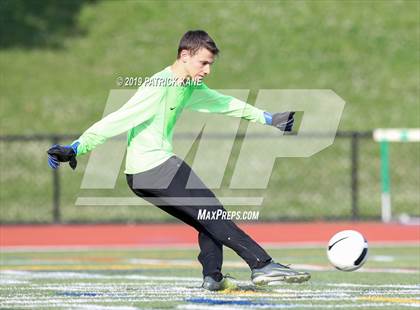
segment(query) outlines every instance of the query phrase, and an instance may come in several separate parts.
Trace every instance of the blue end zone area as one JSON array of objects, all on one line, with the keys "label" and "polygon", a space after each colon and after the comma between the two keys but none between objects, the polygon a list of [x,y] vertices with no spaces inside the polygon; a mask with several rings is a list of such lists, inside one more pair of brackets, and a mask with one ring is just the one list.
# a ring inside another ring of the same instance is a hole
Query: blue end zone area
[{"label": "blue end zone area", "polygon": [[250,300],[230,300],[222,299],[202,298],[190,298],[185,300],[188,302],[197,303],[201,304],[220,305],[243,305],[264,306],[274,305],[275,304],[256,302],[254,302]]}]

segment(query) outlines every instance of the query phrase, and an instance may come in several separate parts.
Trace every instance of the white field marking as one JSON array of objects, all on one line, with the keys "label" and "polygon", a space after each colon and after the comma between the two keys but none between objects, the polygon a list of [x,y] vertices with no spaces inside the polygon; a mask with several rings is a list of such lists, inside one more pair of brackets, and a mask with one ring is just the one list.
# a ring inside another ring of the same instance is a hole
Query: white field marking
[{"label": "white field marking", "polygon": [[[195,260],[177,259],[166,260],[162,259],[132,259],[127,261],[132,264],[137,263],[135,264],[154,265],[159,264],[171,266],[193,266],[198,268],[200,267],[199,263]],[[380,273],[387,273],[410,274],[416,274],[420,273],[419,269],[388,268],[368,268],[363,267],[355,272]],[[302,269],[312,271],[336,271],[336,269],[332,267],[320,265],[300,264],[294,264],[290,266],[297,269]],[[241,268],[246,268],[245,262],[237,261],[224,261],[224,267]],[[73,273],[75,277],[81,273]],[[11,271],[9,270],[2,270],[0,274],[6,271]],[[63,269],[66,268],[64,264]]]},{"label": "white field marking", "polygon": [[[137,302],[168,301],[182,301],[190,296],[191,292],[183,294],[179,296],[173,296],[174,292],[166,294],[135,294],[131,295],[117,294],[104,294],[101,296],[83,297],[85,296],[66,296],[60,297],[45,296],[41,297],[37,295],[32,296],[28,297],[22,296],[14,298],[14,300],[9,294],[7,301],[3,304],[27,304],[31,303],[34,298],[37,303],[49,302],[52,299],[63,301],[78,303],[97,302],[112,303],[116,302],[131,303]],[[196,293],[195,296],[200,297]]]},{"label": "white field marking", "polygon": [[[90,289],[94,290],[98,289],[101,291],[108,289],[113,291],[115,288],[125,290],[127,286],[140,287],[152,284],[159,284],[159,288],[166,287],[176,289],[180,291],[189,291],[195,287],[179,287],[172,285],[176,282],[165,283],[153,282],[149,282],[121,282],[110,285],[105,285],[101,282],[89,283],[83,282],[68,284],[42,284],[32,283],[29,288],[23,288],[26,290],[47,290],[52,289],[75,290],[81,290]],[[402,286],[389,290],[364,290],[367,288],[374,288],[378,286],[359,285],[356,287],[352,285],[339,289],[329,289],[328,293],[340,294],[341,293],[356,293],[361,292],[380,293],[378,294],[387,293],[419,293],[418,287],[410,286]],[[314,289],[307,289],[300,287],[294,289],[289,285],[285,285],[278,288],[278,292],[284,294],[312,294],[316,295],[325,294],[325,289],[316,288]],[[244,286],[250,286],[252,282],[239,281],[235,281]],[[265,291],[257,291],[266,295],[271,292],[275,291],[275,288]],[[156,287],[151,286],[147,289],[159,291]],[[191,284],[200,283],[201,285],[201,280]],[[383,288],[389,288],[386,284]],[[335,284],[331,286],[337,287]],[[227,295],[231,292],[227,291]],[[316,285],[318,283],[312,283]],[[235,291],[232,292],[234,295]]]},{"label": "white field marking", "polygon": [[275,297],[282,297],[282,300],[286,301],[287,300],[293,301],[297,299],[320,300],[344,300],[343,298],[347,298],[345,300],[349,300],[353,299],[357,294],[357,297],[365,296],[384,296],[409,295],[418,295],[420,292],[415,290],[403,291],[394,291],[396,290],[388,291],[377,291],[373,290],[365,291],[361,290],[355,291],[336,291],[326,292],[325,290],[308,292],[296,292],[298,291],[290,292],[284,292],[281,289],[272,291],[278,293]]},{"label": "white field marking", "polygon": [[4,285],[21,284],[26,284],[30,282],[27,281],[18,280],[12,279],[8,279],[0,278],[0,285]]},{"label": "white field marking", "polygon": [[[0,246],[0,251],[5,253],[24,252],[63,252],[76,251],[109,250],[113,250],[117,249],[129,251],[152,251],[156,250],[165,251],[172,251],[175,249],[180,250],[199,249],[198,244],[186,243],[176,243],[172,244],[137,244],[129,245],[125,244],[99,245],[74,245],[32,246]],[[269,249],[284,249],[327,248],[328,239],[324,242],[283,242],[279,243],[267,242],[260,242],[261,245]],[[378,247],[394,247],[398,248],[403,247],[418,247],[419,241],[417,240],[409,240],[407,241],[369,241],[369,247],[373,248]]]},{"label": "white field marking", "polygon": [[[140,309],[134,307],[113,305],[107,306],[94,305],[95,302],[100,303],[105,301],[100,300],[96,300],[77,301],[75,300],[71,301],[61,300],[53,298],[46,300],[41,301],[35,300],[39,297],[35,297],[27,302],[4,303],[0,303],[0,307],[26,308],[39,308],[44,309],[46,308],[51,309],[52,307],[57,308],[68,308],[75,309],[86,308],[91,309],[92,306],[100,307],[102,308],[93,308],[96,309]],[[123,302],[126,300],[109,300],[110,303],[121,301],[119,302]],[[132,301],[126,301],[129,302],[140,302],[137,300]],[[154,300],[157,301],[162,301],[160,300]]]},{"label": "white field marking", "polygon": [[[124,262],[135,265],[139,264],[146,265],[154,265],[185,266],[192,266],[201,267],[201,264],[197,260],[183,259],[152,259],[144,258],[146,259],[138,258],[134,258],[121,261]],[[63,269],[65,269],[65,266],[80,262],[79,260],[54,261],[53,260],[51,264],[47,261],[35,261],[30,259],[26,260],[7,260],[7,266],[13,266],[28,265],[32,266],[45,265],[51,265],[58,266],[63,265]],[[247,266],[245,262],[239,261],[225,261],[224,265],[228,267],[246,268]],[[85,263],[87,260],[80,260]]]},{"label": "white field marking", "polygon": [[[190,297],[202,297],[206,293],[201,289],[194,289],[182,290],[170,288],[157,290],[148,290],[144,287],[139,288],[139,290],[128,293],[120,287],[109,288],[105,291],[99,291],[101,287],[93,287],[88,289],[95,291],[98,296],[77,296],[77,300],[83,301],[116,301],[116,298],[125,299],[123,300],[132,302],[141,301],[152,301],[153,298],[156,301],[167,300],[178,301]],[[305,294],[300,295],[296,292],[293,294],[279,294],[275,292],[267,293],[254,293],[228,292],[226,293],[218,293],[218,297],[225,299],[240,298],[260,298],[285,301],[308,300],[339,301],[352,299],[355,295],[343,294],[335,294],[331,293],[327,294],[324,292],[325,296],[321,296],[319,293]],[[16,302],[23,303],[32,301],[33,296],[17,296],[15,301],[12,296],[7,302],[12,304]],[[61,291],[66,292],[81,292],[84,288],[70,287],[72,288],[54,287],[48,289],[57,292]],[[43,300],[48,301],[52,296],[38,296],[38,293],[36,297],[39,302]],[[71,296],[57,296],[54,298],[68,300]]]},{"label": "white field marking", "polygon": [[5,271],[0,271],[0,275],[5,276],[9,276],[9,279],[13,277],[17,277],[21,279],[29,280],[34,279],[61,279],[59,280],[68,279],[117,279],[140,280],[167,281],[181,281],[185,282],[196,281],[202,281],[202,278],[188,277],[176,277],[154,276],[132,275],[109,275],[90,273],[63,272],[45,272],[23,271],[3,270]]},{"label": "white field marking", "polygon": [[77,309],[81,309],[98,310],[107,310],[111,309],[122,310],[135,310],[140,309],[136,307],[124,306],[105,306],[92,304],[88,304],[86,305],[79,305],[78,304]]},{"label": "white field marking", "polygon": [[[103,303],[110,303],[123,302],[127,303],[150,302],[162,302],[162,300],[174,302],[185,301],[186,298],[194,297],[199,298],[204,296],[196,294],[192,296],[193,295],[187,293],[179,297],[174,298],[172,295],[174,292],[170,294],[157,296],[145,296],[146,298],[131,296],[107,296],[104,298],[97,298],[92,297],[88,298],[84,297],[71,298],[67,297],[63,298],[57,297],[45,296],[41,297],[37,296],[33,296],[32,298],[16,297],[16,299],[10,297],[4,302],[0,304],[3,306],[10,306],[17,305],[21,306],[33,304],[34,305],[39,305],[51,303],[67,302],[69,304]],[[263,297],[264,302],[269,301],[272,303],[277,302],[313,301],[313,298],[286,298],[279,296],[276,298],[271,298]],[[251,300],[248,298],[256,296],[241,296],[247,299],[235,296],[231,296],[227,298],[220,298],[220,295],[205,295],[206,298],[214,298],[218,300],[222,300],[229,301],[233,299],[240,301],[253,301],[255,304],[262,301],[257,299]],[[321,301],[339,301],[352,303],[358,300],[360,298],[351,298],[345,299],[341,298],[331,299],[324,299],[320,298],[314,300]],[[408,302],[392,302],[392,304],[409,304]],[[416,304],[419,305],[420,301],[418,302],[411,302],[410,304]],[[408,298],[412,300],[414,298]]]},{"label": "white field marking", "polygon": [[[270,291],[273,291],[278,292],[282,294],[310,294],[319,295],[332,294],[351,293],[366,292],[365,290],[361,289],[355,289],[357,288],[349,289],[346,288],[342,289],[328,289],[328,292],[324,289],[318,288],[313,289],[295,288],[297,289],[290,288],[290,283],[288,286],[270,289]],[[368,292],[385,292],[382,290],[371,290]],[[401,290],[397,289],[393,289],[395,290],[389,290],[387,291],[394,292],[398,292]]]},{"label": "white field marking", "polygon": [[[196,266],[200,267],[201,265],[197,260],[183,259],[149,259],[135,258],[133,259],[129,259],[125,261],[132,264],[146,264],[144,265],[167,264],[177,266]],[[331,271],[336,269],[331,267],[316,265],[302,264],[297,264],[293,267],[304,269],[318,271],[324,271],[326,270]],[[223,264],[224,267],[241,268],[246,268],[248,267],[246,263],[242,261],[224,261]]]},{"label": "white field marking", "polygon": [[[146,259],[136,258],[127,260],[127,262],[134,264],[144,264],[146,265],[165,264],[177,266],[201,266],[196,260],[180,259],[171,259],[167,260],[163,259]],[[409,274],[420,273],[420,270],[411,269],[395,268],[366,268],[363,267],[355,272],[381,273],[404,273]],[[328,266],[308,264],[291,264],[291,267],[299,269],[314,271],[336,271],[336,269],[332,267]],[[242,261],[224,261],[223,265],[226,267],[244,268],[248,266]]]},{"label": "white field marking", "polygon": [[[324,290],[288,290],[282,289],[277,291],[273,290],[269,292],[259,292],[245,293],[241,295],[241,292],[229,292],[223,293],[224,295],[237,296],[247,295],[255,298],[260,297],[268,298],[269,297],[276,299],[281,298],[281,300],[295,301],[297,299],[301,300],[306,297],[309,300],[343,300],[343,297],[350,301],[355,295],[367,296],[402,295],[418,295],[419,292],[415,290],[407,291],[401,291],[395,290],[387,291],[369,290],[371,291],[355,290],[331,290],[327,292]],[[171,295],[174,291],[178,295],[183,294],[187,297],[196,292],[202,295],[203,291],[197,287],[195,288],[176,288],[170,285],[161,289],[153,289],[151,285],[149,288],[141,287],[141,289],[145,291],[144,297],[161,296],[168,294]],[[144,295],[135,291],[128,293],[120,286],[116,285],[112,287],[108,287],[106,294],[105,291],[102,295],[109,297],[110,295],[114,296],[116,291],[121,291],[126,298],[131,297],[139,297]],[[73,287],[70,289],[67,287],[61,288],[65,291],[83,291],[87,289],[98,291],[103,290],[103,285],[96,285],[98,286]],[[61,289],[58,287],[54,286],[49,289]]]},{"label": "white field marking", "polygon": [[[165,264],[181,266],[201,266],[196,260],[180,259],[171,259],[167,260],[163,259],[146,259],[136,258],[127,260],[127,262],[135,264],[148,264],[152,265],[157,264]],[[367,272],[378,273],[382,272],[387,273],[419,273],[420,270],[409,269],[395,268],[361,268],[356,272]],[[304,264],[290,264],[294,268],[315,271],[336,271],[336,269],[332,267],[320,265]],[[226,267],[231,267],[244,268],[248,266],[245,263],[240,261],[224,261],[223,265]]]},{"label": "white field marking", "polygon": [[[196,284],[198,290],[198,286],[201,282],[201,278],[162,277],[144,276],[130,276],[128,277],[144,280],[152,280],[147,282],[130,282],[118,283],[111,285],[103,285],[103,283],[85,283],[83,282],[70,285],[40,284],[32,283],[30,289],[33,290],[62,290],[75,291],[89,289],[102,291],[107,288],[111,291],[128,286],[136,286],[140,287],[149,286],[153,290],[157,292],[162,293],[160,289],[155,289],[153,285],[158,283],[162,287],[166,286],[170,288],[176,288],[178,292],[184,291],[191,292],[192,288],[182,287],[184,288],[174,287],[172,283],[160,283],[159,280],[171,280],[179,283],[181,279],[192,284]],[[347,289],[333,289],[327,293],[321,289],[292,289],[286,285],[282,286],[277,292],[283,296],[287,295],[291,296],[298,295],[302,297],[303,295],[316,296],[324,295],[325,296],[335,296],[352,293],[365,292],[356,288],[394,288],[394,290],[389,291],[377,290],[370,290],[369,294],[415,294],[419,293],[420,285],[368,285],[348,283],[315,283],[315,285],[324,285],[336,287],[343,287]],[[54,273],[49,273],[49,276],[53,276],[53,279],[63,280],[62,276],[66,277],[66,273]],[[95,277],[95,274],[91,274],[91,278],[110,279],[116,279],[120,278],[111,276],[103,277],[101,274],[100,277]],[[241,285],[247,286],[252,283],[248,281],[234,281]],[[36,276],[37,272],[25,272],[25,275],[35,274]],[[262,292],[265,297],[268,292]],[[405,290],[395,290],[396,288]],[[59,274],[61,277],[55,277]],[[85,279],[84,275],[81,279]],[[190,283],[195,280],[195,283]],[[279,294],[274,295],[279,297]],[[20,271],[18,274],[22,274]],[[41,277],[44,279],[47,277]],[[271,291],[277,291],[275,289]]]},{"label": "white field marking", "polygon": [[362,267],[361,269],[354,271],[362,273],[364,272],[371,273],[387,273],[406,274],[416,274],[420,273],[420,270],[418,269],[412,269],[394,268],[366,268]]},{"label": "white field marking", "polygon": [[[379,296],[388,295],[419,295],[420,293],[420,291],[418,290],[403,290],[399,291],[379,291],[381,292],[373,291],[368,291],[369,295]],[[419,299],[419,305],[420,303],[420,297],[416,298]]]},{"label": "white field marking", "polygon": [[3,265],[7,265],[10,266],[14,265],[18,266],[23,265],[69,265],[82,262],[89,262],[89,261],[82,259],[77,259],[71,258],[73,259],[54,260],[50,260],[46,259],[47,260],[35,259],[28,258],[26,259],[11,259],[13,260],[8,259],[4,261],[3,260]]},{"label": "white field marking", "polygon": [[[159,291],[151,290],[142,292],[134,291],[136,292],[126,293],[123,289],[117,287],[106,291],[99,292],[100,287],[88,289],[94,290],[97,295],[95,296],[77,296],[77,300],[81,302],[92,301],[92,300],[96,301],[111,302],[116,300],[116,298],[122,298],[127,301],[133,302],[138,301],[145,301],[144,297],[148,297],[146,301],[151,301],[151,298],[155,297],[157,301],[163,297],[167,300],[166,295],[170,296],[170,299],[174,301],[181,300],[185,297],[191,296],[194,292],[193,290],[157,290]],[[330,293],[323,292],[322,294],[318,293],[304,294],[299,295],[296,291],[292,294],[283,293],[277,294],[273,292],[269,293],[236,294],[234,292],[230,293],[224,293],[219,296],[225,299],[230,299],[234,296],[239,297],[265,298],[278,299],[285,301],[308,300],[316,300],[331,301],[344,300],[343,297],[350,301],[354,296],[347,293],[342,293],[338,294],[330,292]],[[6,303],[23,303],[30,302],[33,298],[33,296],[17,296],[15,300],[11,297]],[[52,287],[50,290],[72,293],[80,292],[82,288],[68,288]],[[50,300],[51,296],[36,296],[37,302],[47,301]],[[58,295],[53,298],[67,300],[70,298],[76,296],[62,296]],[[203,292],[200,288],[195,291],[197,297],[202,296]],[[176,292],[179,296],[171,296]]]},{"label": "white field marking", "polygon": [[[106,276],[99,274],[85,274],[78,278],[83,279],[87,277],[95,279],[126,279],[128,278],[134,280],[150,280],[145,282],[121,282],[110,285],[103,286],[103,283],[98,282],[94,283],[88,283],[82,282],[70,285],[60,285],[31,284],[31,289],[55,289],[59,288],[68,289],[72,288],[79,289],[84,289],[89,288],[94,289],[115,288],[127,286],[147,286],[151,284],[159,284],[161,288],[163,286],[173,287],[173,283],[159,283],[161,281],[188,282],[192,284],[201,284],[201,278],[183,277],[162,277],[135,275],[121,276]],[[324,285],[334,287],[343,288],[345,289],[332,289],[331,292],[338,293],[348,293],[359,292],[358,288],[393,288],[392,292],[396,293],[401,291],[401,289],[408,290],[413,290],[416,294],[420,288],[420,285],[371,285],[352,283],[322,283],[312,282],[312,284],[319,285]],[[69,278],[68,275],[73,273],[65,273],[59,272],[55,273],[35,272],[6,272],[7,276],[17,275],[21,278],[23,276],[27,279],[46,278],[62,280],[64,278]],[[311,293],[317,295],[322,294],[326,290],[318,289],[308,289],[300,287],[296,289],[291,288],[291,286],[286,284],[280,288],[280,293],[295,293],[300,294]],[[241,285],[246,286],[251,285],[251,281],[234,281]],[[183,291],[187,291],[192,288],[181,287],[176,289]],[[36,277],[40,274],[44,274],[40,277]],[[11,278],[18,281],[21,281],[15,278]],[[377,291],[380,293],[384,291]]]},{"label": "white field marking", "polygon": [[126,303],[149,302],[160,302],[164,301],[177,302],[184,301],[184,299],[189,297],[186,295],[181,298],[173,298],[163,295],[165,296],[155,296],[155,298],[132,298],[124,296],[117,296],[105,298],[93,298],[85,299],[80,297],[74,298],[69,298],[50,297],[41,298],[38,296],[34,296],[31,298],[26,300],[21,298],[13,300],[8,300],[0,304],[0,306],[8,306],[17,305],[21,306],[33,304],[34,305],[39,305],[39,306],[51,303],[66,303],[76,305],[82,304],[95,303],[114,303],[119,302]]},{"label": "white field marking", "polygon": [[391,262],[395,261],[395,257],[391,256],[381,255],[373,255],[375,256],[370,256],[369,259],[370,261],[383,262]]},{"label": "white field marking", "polygon": [[278,293],[276,296],[281,296],[283,301],[286,298],[306,298],[313,300],[318,298],[323,299],[340,299],[343,297],[353,298],[357,295],[367,295],[371,296],[382,295],[415,295],[420,293],[416,290],[406,290],[402,291],[396,290],[390,290],[386,291],[382,290],[371,290],[367,291],[363,290],[339,290],[335,289],[326,291],[327,290],[297,290],[285,289],[278,288],[271,291]]},{"label": "white field marking", "polygon": [[[196,260],[180,259],[150,259],[133,258],[125,261],[131,264],[156,265],[156,264],[172,266],[193,266],[199,268],[200,264]],[[363,267],[355,272],[380,273],[394,273],[413,274],[420,273],[419,269],[390,268],[368,268]],[[331,266],[320,265],[306,264],[292,264],[291,266],[294,268],[307,270],[312,271],[336,271],[336,269]],[[247,266],[244,262],[240,261],[225,261],[224,264],[225,267],[240,268],[246,268]],[[60,263],[54,262],[54,265],[60,265]],[[40,265],[46,265],[45,263]],[[67,264],[63,264],[64,266]]]},{"label": "white field marking", "polygon": [[[352,272],[364,273],[362,272],[371,273],[394,273],[413,274],[420,273],[420,269],[416,269],[394,268],[369,268],[364,267]],[[335,268],[326,266],[319,265],[299,264],[291,264],[290,266],[294,268],[300,269],[304,269],[314,271],[338,271]]]},{"label": "white field marking", "polygon": [[373,285],[354,283],[318,283],[314,282],[317,284],[336,287],[352,287],[357,288],[361,287],[368,288],[372,287],[373,288],[395,288],[400,289],[398,288],[409,289],[420,289],[420,284],[411,285],[397,284],[374,285]]},{"label": "white field marking", "polygon": [[[131,264],[146,264],[144,265],[167,264],[171,265],[184,266],[199,265],[201,266],[198,261],[194,260],[184,259],[148,259],[138,258],[134,258],[132,259],[128,259],[124,261]],[[239,265],[242,266],[240,267],[245,266],[245,263],[244,263]]]},{"label": "white field marking", "polygon": [[[143,283],[144,286],[137,290],[130,290],[130,294],[127,294],[126,286],[121,286],[121,283],[112,285],[100,283],[96,283],[92,285],[89,283],[79,283],[76,285],[55,285],[51,286],[50,290],[61,291],[84,291],[87,289],[94,290],[99,296],[96,297],[82,296],[75,298],[62,297],[60,298],[54,297],[57,303],[61,302],[61,306],[64,306],[63,302],[69,302],[68,306],[78,307],[82,304],[98,302],[103,303],[127,302],[131,303],[138,302],[147,302],[167,300],[168,301],[182,301],[186,298],[193,297],[205,297],[223,299],[222,295],[204,291],[200,289],[177,288],[170,284],[163,285],[162,289],[157,289],[147,283]],[[325,290],[318,290],[312,291],[312,294],[308,294],[308,298],[302,299],[303,291],[298,288],[296,290],[288,289],[289,294],[269,294],[273,302],[280,302],[289,301],[294,302],[307,300],[312,301],[321,292],[325,293]],[[35,306],[40,308],[47,307],[51,307],[51,296],[46,296],[39,298],[38,294],[33,297],[22,298],[22,296],[16,296],[17,302],[20,308],[23,306],[30,308],[34,306],[33,299],[37,300]],[[347,298],[341,295],[334,299],[334,294],[330,294],[330,298],[318,298],[318,300],[329,301],[341,301],[354,302],[355,297],[352,295]],[[232,300],[232,298],[239,300],[249,300],[249,297],[259,298],[256,294],[252,294],[242,299],[233,293],[225,296],[224,300]],[[268,308],[283,308],[290,305],[272,305],[270,304]],[[310,308],[319,308],[323,306],[309,304]],[[227,305],[229,309],[237,309],[236,305]],[[241,305],[238,309],[250,309],[249,305],[245,307]],[[261,293],[261,297],[268,298],[267,294]],[[303,304],[296,304],[295,308],[299,307]],[[339,293],[340,289],[335,292],[331,291],[331,293]],[[11,306],[14,300],[9,299]],[[267,308],[266,305],[256,308]],[[368,291],[370,297],[373,291]],[[288,298],[284,295],[293,295]],[[341,290],[345,293],[349,290]],[[45,299],[43,304],[41,299]],[[378,302],[374,304],[378,307]],[[310,289],[305,291],[311,292]],[[339,305],[344,307],[345,305]],[[258,301],[253,302],[258,303]]]},{"label": "white field marking", "polygon": [[[209,293],[198,288],[176,287],[180,284],[179,277],[158,277],[166,281],[169,278],[173,279],[174,283],[163,283],[156,281],[156,277],[150,276],[140,276],[143,280],[147,279],[149,281],[140,283],[133,289],[127,290],[127,286],[121,283],[117,283],[110,285],[107,283],[73,283],[69,285],[55,284],[44,285],[34,283],[31,287],[36,293],[36,287],[39,290],[46,290],[60,292],[87,292],[91,291],[98,294],[98,296],[82,296],[75,298],[68,298],[72,296],[64,296],[58,297],[44,296],[44,298],[39,298],[39,294],[35,293],[34,296],[30,296],[18,294],[13,298],[8,298],[9,305],[19,304],[19,308],[26,307],[31,308],[35,306],[40,308],[51,307],[51,299],[55,300],[62,304],[67,301],[69,307],[77,307],[82,304],[103,303],[113,303],[118,302],[125,303],[161,301],[182,301],[186,298],[193,297],[205,297],[221,299],[224,297],[219,294]],[[264,293],[251,293],[243,299],[233,292],[224,296],[226,301],[234,298],[238,300],[249,300],[250,297],[257,298],[270,298],[276,302],[282,302],[286,301],[293,302],[310,301],[314,300],[354,302],[357,297],[350,293],[357,293],[361,296],[382,296],[384,292],[380,290],[368,290],[370,291],[357,290],[357,287],[340,289],[334,289],[327,291],[319,289],[314,290],[306,289],[302,290],[300,286],[294,289],[288,288],[283,288],[278,292]],[[37,274],[40,272],[21,272],[13,273],[8,272],[9,276],[13,274],[23,276]],[[61,276],[67,273],[59,272],[49,272],[50,275],[61,275],[57,280],[62,280]],[[284,307],[287,305],[270,305],[269,308],[277,308]],[[118,277],[112,276],[108,276],[104,279],[118,279]],[[393,290],[387,291],[387,293],[396,293],[402,290]],[[185,278],[188,279],[197,279],[197,284],[201,283],[201,278]],[[318,305],[310,305],[311,308],[323,308]],[[404,306],[404,304],[391,303],[393,305]],[[228,309],[232,309],[235,305],[229,305]],[[244,309],[249,309],[249,307],[240,306]],[[301,304],[297,304],[296,307],[301,307]],[[16,288],[10,287],[14,292]],[[413,306],[412,303],[406,306]],[[103,275],[99,274],[103,280]],[[374,304],[378,307],[378,302]],[[187,283],[191,284],[192,280]],[[253,304],[251,308],[255,308]]]},{"label": "white field marking", "polygon": [[[32,305],[31,304],[23,305],[19,305],[19,308],[26,309],[31,309],[35,308],[44,309],[48,308],[49,309],[53,308],[70,309],[84,309],[105,310],[115,309],[118,310],[135,310],[140,309],[135,307],[117,306],[111,305],[113,306],[102,306],[91,304],[84,305],[69,303],[63,303],[55,302],[57,303],[48,302],[48,303]],[[144,310],[147,308],[141,308]]]},{"label": "white field marking", "polygon": [[[9,296],[6,301],[2,303],[3,306],[22,305],[40,305],[52,302],[56,303],[61,302],[65,302],[73,304],[82,304],[99,302],[102,303],[110,303],[123,302],[127,303],[144,302],[161,302],[162,300],[176,302],[183,301],[187,298],[195,297],[198,298],[204,297],[209,298],[214,298],[221,300],[229,301],[233,299],[240,301],[253,301],[255,304],[262,301],[257,299],[250,300],[250,297],[255,298],[259,298],[261,297],[252,295],[240,296],[222,296],[218,294],[208,295],[210,294],[203,294],[202,290],[199,292],[194,293],[188,292],[184,292],[184,294],[174,297],[174,291],[163,294],[132,296],[113,294],[115,295],[105,294],[105,296],[97,296],[93,297],[79,296],[73,298],[66,296],[61,297],[41,296],[17,296],[14,298]],[[340,297],[334,298],[312,298],[314,297],[305,298],[297,296],[294,298],[290,298],[279,295],[274,298],[273,297],[261,296],[264,301],[277,302],[316,301],[331,301],[354,302],[363,296],[347,298]],[[394,304],[400,304],[405,302],[391,302]],[[411,304],[420,304],[420,299],[419,303],[415,302]],[[373,297],[370,295],[366,297]]]},{"label": "white field marking", "polygon": [[[18,304],[20,308],[52,308],[50,307],[59,308],[82,309],[105,310],[115,309],[118,310],[136,310],[140,308],[128,306],[117,306],[115,305],[107,306],[92,304],[81,304],[81,302],[75,300],[68,302],[64,300],[60,300],[50,297],[49,299],[44,301],[40,301],[32,299],[28,302],[19,303],[19,302],[12,304]],[[2,307],[7,305],[7,303],[4,304],[0,303],[1,308]],[[93,302],[89,300],[85,302]],[[36,299],[40,298],[37,295]],[[97,302],[101,302],[99,299]]]},{"label": "white field marking", "polygon": [[[148,259],[134,258],[124,261],[130,264],[151,265],[157,265],[180,266],[193,266],[197,268],[201,266],[196,260],[180,259]],[[355,272],[381,273],[398,273],[411,274],[420,273],[420,270],[413,269],[393,268],[367,268],[363,267]],[[331,266],[307,264],[291,264],[290,266],[294,268],[307,270],[312,271],[336,271],[336,269]],[[225,267],[240,268],[246,268],[247,266],[244,262],[240,261],[225,261],[224,264]],[[58,262],[54,261],[51,265],[58,266],[63,265],[64,270],[66,265],[73,266],[68,262]],[[31,263],[30,265],[49,265],[45,262],[41,264],[37,263],[35,264]],[[10,264],[13,265],[19,265],[19,261],[17,262],[11,261]]]}]

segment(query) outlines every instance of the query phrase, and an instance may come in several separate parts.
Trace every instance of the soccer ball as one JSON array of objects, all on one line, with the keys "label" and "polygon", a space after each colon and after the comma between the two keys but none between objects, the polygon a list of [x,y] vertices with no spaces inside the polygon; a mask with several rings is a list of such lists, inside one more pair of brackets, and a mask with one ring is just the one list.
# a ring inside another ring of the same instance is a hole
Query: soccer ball
[{"label": "soccer ball", "polygon": [[358,269],[364,264],[367,259],[368,249],[368,244],[366,239],[359,232],[352,230],[345,230],[337,233],[331,238],[328,244],[327,255],[329,260],[333,266],[339,270],[344,271],[353,271]]}]

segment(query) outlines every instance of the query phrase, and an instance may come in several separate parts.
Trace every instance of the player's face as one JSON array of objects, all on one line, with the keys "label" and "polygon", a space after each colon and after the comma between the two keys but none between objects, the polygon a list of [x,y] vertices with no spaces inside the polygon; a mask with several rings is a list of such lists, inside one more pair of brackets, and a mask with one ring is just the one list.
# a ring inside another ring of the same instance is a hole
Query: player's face
[{"label": "player's face", "polygon": [[204,48],[201,48],[198,52],[191,56],[187,50],[183,58],[184,64],[185,64],[185,68],[191,78],[195,81],[200,81],[206,76],[210,74],[211,70],[211,65],[214,63],[215,57],[211,52]]}]

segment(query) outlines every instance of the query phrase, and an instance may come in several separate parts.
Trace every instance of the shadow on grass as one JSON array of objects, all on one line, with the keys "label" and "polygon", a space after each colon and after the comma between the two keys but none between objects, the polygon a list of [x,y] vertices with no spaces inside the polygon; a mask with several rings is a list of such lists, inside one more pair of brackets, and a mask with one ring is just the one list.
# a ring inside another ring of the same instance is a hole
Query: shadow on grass
[{"label": "shadow on grass", "polygon": [[65,0],[61,1],[57,0],[2,0],[0,3],[0,49],[4,49],[17,47],[24,48],[61,48],[64,37],[84,35],[87,32],[78,25],[77,17],[83,5],[96,2],[96,0]]}]

